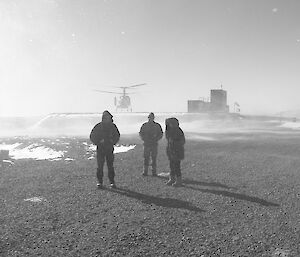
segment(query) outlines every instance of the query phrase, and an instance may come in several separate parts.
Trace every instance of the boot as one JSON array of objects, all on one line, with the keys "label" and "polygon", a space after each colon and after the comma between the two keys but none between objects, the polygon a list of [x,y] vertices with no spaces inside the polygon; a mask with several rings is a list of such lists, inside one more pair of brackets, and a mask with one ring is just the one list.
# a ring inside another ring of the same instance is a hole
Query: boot
[{"label": "boot", "polygon": [[104,187],[102,183],[97,183],[97,188],[101,189],[105,188]]},{"label": "boot", "polygon": [[177,176],[176,179],[175,183],[171,184],[173,185],[171,186],[178,187],[182,186],[182,177],[181,176]]},{"label": "boot", "polygon": [[142,174],[143,176],[147,176],[148,174],[148,166],[144,166],[144,169]]},{"label": "boot", "polygon": [[166,183],[166,185],[172,185],[175,181],[175,176],[174,175],[170,175],[169,179]]},{"label": "boot", "polygon": [[110,184],[110,188],[112,189],[116,189],[117,187],[115,183],[114,182]]}]

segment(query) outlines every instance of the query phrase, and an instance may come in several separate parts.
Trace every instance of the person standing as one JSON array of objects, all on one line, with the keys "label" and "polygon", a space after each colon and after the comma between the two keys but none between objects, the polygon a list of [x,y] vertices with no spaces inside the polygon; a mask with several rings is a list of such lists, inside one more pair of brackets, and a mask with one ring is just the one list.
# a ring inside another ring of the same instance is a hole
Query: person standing
[{"label": "person standing", "polygon": [[170,173],[168,182],[165,184],[175,186],[180,186],[182,185],[181,162],[184,158],[184,150],[185,138],[184,134],[182,130],[179,126],[179,121],[175,118],[168,118],[165,122],[166,126],[165,137],[166,135],[167,143],[167,148],[166,150],[170,165]]},{"label": "person standing", "polygon": [[113,116],[109,111],[105,110],[102,115],[102,121],[94,126],[90,134],[90,138],[91,142],[97,146],[97,174],[96,172],[98,182],[97,185],[99,188],[103,188],[103,171],[105,160],[107,165],[108,171],[108,176],[110,183],[110,188],[116,188],[115,179],[114,181],[115,176],[115,172],[113,164],[114,160],[114,145],[119,141],[120,135],[119,131],[117,127],[113,122]]},{"label": "person standing", "polygon": [[158,141],[162,138],[163,134],[162,128],[161,128],[160,124],[154,121],[155,118],[154,113],[151,112],[148,116],[148,122],[145,123],[141,126],[139,134],[144,143],[144,167],[142,175],[147,176],[148,174],[148,170],[150,158],[151,155],[152,167],[152,174],[153,176],[157,176],[157,164],[156,160],[157,156]]}]

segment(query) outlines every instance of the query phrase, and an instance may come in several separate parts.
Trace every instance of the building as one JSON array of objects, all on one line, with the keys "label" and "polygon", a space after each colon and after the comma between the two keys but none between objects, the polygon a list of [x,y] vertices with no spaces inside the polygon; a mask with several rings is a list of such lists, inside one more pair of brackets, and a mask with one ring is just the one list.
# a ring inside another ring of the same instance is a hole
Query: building
[{"label": "building", "polygon": [[211,92],[210,111],[215,112],[229,112],[229,107],[227,104],[227,91],[226,91],[222,89],[212,89]]},{"label": "building", "polygon": [[188,100],[188,112],[191,113],[208,112],[210,111],[210,103],[204,100]]},{"label": "building", "polygon": [[208,101],[204,99],[196,100],[188,100],[188,112],[191,113],[200,113],[213,112],[228,113],[229,111],[229,107],[227,104],[227,91],[226,91],[222,89],[212,89],[210,93],[210,102],[208,99]]}]

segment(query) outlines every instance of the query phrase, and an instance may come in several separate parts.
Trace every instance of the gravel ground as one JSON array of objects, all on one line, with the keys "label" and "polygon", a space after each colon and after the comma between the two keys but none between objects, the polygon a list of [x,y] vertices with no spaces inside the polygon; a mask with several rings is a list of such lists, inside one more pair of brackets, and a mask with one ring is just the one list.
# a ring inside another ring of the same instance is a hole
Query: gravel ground
[{"label": "gravel ground", "polygon": [[[141,177],[142,165],[142,145],[137,137],[122,138],[122,143],[133,143],[137,144],[134,150],[116,155],[115,160],[117,189],[97,190],[95,177],[96,159],[88,160],[88,155],[83,142],[89,142],[82,138],[61,138],[55,145],[48,143],[60,151],[68,144],[67,155],[75,161],[50,161],[18,160],[11,166],[2,167],[0,182],[0,256],[206,256],[300,256],[300,138],[298,133],[276,133],[259,132],[251,133],[209,135],[213,140],[198,140],[203,135],[190,135],[186,145],[186,157],[182,164],[184,183],[183,187],[175,188],[164,185],[167,178],[163,174],[158,177]],[[165,140],[159,144],[159,173],[166,173],[169,169],[165,151]],[[13,139],[2,139],[0,143],[24,142],[29,143],[38,142],[42,139],[15,138]],[[35,202],[27,200],[34,197]],[[109,184],[105,176],[105,183]]]}]

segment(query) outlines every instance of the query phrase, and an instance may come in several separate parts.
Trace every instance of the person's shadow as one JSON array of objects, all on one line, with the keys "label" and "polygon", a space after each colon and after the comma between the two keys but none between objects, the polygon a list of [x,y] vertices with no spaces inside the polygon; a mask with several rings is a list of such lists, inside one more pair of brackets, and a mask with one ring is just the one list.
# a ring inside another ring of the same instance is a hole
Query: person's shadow
[{"label": "person's shadow", "polygon": [[129,190],[129,189],[122,188],[118,188],[113,190],[115,192],[121,195],[139,200],[143,203],[151,205],[154,204],[154,205],[163,207],[172,208],[183,209],[196,212],[205,212],[205,211],[195,206],[188,202],[172,198],[162,198],[155,196],[148,195]]},{"label": "person's shadow", "polygon": [[[246,201],[257,203],[264,206],[268,206],[279,207],[280,205],[276,203],[270,202],[260,198],[252,196],[248,196],[248,195],[231,192],[222,190],[208,189],[195,189],[205,193],[211,193],[216,195],[220,195]],[[196,188],[191,188],[194,189]]]},{"label": "person's shadow", "polygon": [[234,190],[237,188],[227,186],[227,185],[217,182],[211,182],[197,181],[187,178],[186,178],[182,180],[183,182],[183,183],[191,185],[196,185],[210,187],[217,187],[221,188],[230,189],[232,190],[233,188]]},{"label": "person's shadow", "polygon": [[[280,205],[276,203],[270,202],[260,198],[243,194],[233,192],[229,191],[213,189],[207,189],[195,187],[195,185],[209,187],[216,187],[231,190],[236,190],[236,188],[230,187],[226,185],[220,183],[214,182],[207,182],[197,181],[186,178],[182,180],[183,184],[182,186],[189,189],[196,190],[200,191],[204,193],[211,193],[216,195],[220,195],[246,201],[257,203],[264,206],[268,206],[279,207]],[[157,176],[162,179],[167,179],[167,177],[163,176]]]}]

